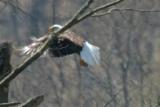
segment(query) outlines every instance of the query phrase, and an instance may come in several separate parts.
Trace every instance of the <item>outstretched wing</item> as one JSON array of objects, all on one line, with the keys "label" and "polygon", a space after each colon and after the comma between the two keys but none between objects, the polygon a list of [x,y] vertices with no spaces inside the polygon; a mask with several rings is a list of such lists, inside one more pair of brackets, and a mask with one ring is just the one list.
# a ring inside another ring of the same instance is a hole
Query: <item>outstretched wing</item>
[{"label": "outstretched wing", "polygon": [[[73,32],[69,30],[67,31],[66,31],[58,36],[56,40],[55,38],[54,40],[50,45],[48,49],[48,51],[50,55],[55,57],[59,57],[75,53],[81,53],[79,52],[83,49],[82,48],[84,41],[84,39]],[[46,34],[45,36],[38,38],[32,38],[33,42],[30,44],[21,48],[20,50],[22,55],[30,55],[34,53],[38,48],[48,37]]]},{"label": "outstretched wing", "polygon": [[68,30],[69,31],[66,31],[59,36],[58,39],[57,39],[50,45],[48,50],[50,54],[51,55],[55,57],[59,57],[71,54],[78,53],[82,50],[82,46],[83,46],[84,39],[73,32]]}]

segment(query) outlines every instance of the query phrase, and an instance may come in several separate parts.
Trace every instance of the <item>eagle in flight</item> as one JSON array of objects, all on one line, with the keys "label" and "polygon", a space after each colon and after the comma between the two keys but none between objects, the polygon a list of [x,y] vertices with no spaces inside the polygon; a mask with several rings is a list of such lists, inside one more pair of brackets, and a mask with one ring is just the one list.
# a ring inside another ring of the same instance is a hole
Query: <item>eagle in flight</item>
[{"label": "eagle in flight", "polygon": [[[61,57],[72,54],[78,54],[80,57],[80,65],[85,66],[92,65],[92,66],[96,65],[100,65],[100,48],[91,44],[83,38],[75,33],[69,30],[67,30],[58,36],[56,40],[55,40],[50,44],[48,49],[44,52],[44,55],[48,54],[49,55],[55,57]],[[26,46],[25,46],[21,49],[21,53],[24,55],[30,55],[34,53],[35,53],[39,46],[43,43],[48,39],[48,35],[46,35],[39,38],[31,37],[33,38],[31,38],[33,42],[30,44]],[[54,31],[62,28],[62,26],[57,24],[55,24],[49,28],[49,32],[53,32]]]}]

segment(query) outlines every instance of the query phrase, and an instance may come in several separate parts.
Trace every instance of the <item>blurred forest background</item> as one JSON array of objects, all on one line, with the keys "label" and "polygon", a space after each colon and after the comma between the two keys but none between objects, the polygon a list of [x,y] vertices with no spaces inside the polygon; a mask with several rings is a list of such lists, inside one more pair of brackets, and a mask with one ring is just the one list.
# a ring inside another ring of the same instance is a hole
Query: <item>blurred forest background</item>
[{"label": "blurred forest background", "polygon": [[[101,49],[101,56],[102,62],[101,66],[94,67],[90,66],[86,68],[79,66],[79,59],[78,55],[72,55],[61,58],[40,58],[31,65],[23,72],[11,83],[9,97],[10,101],[25,102],[28,98],[45,93],[45,99],[39,107],[119,107],[158,107],[160,96],[160,21],[160,12],[154,12],[120,11],[115,11],[108,15],[100,17],[93,17],[89,18],[72,28],[73,31],[82,36],[90,42],[100,47]],[[33,36],[39,37],[43,35],[48,31],[48,27],[55,23],[64,25],[63,24],[71,18],[76,11],[83,5],[86,0],[8,0],[8,4],[6,5],[0,0],[0,41],[9,40],[17,47],[18,47],[31,43],[30,37]],[[124,2],[117,6],[117,8],[127,8],[143,10],[160,10],[160,0],[125,0]],[[15,66],[21,62],[23,58],[13,54],[12,63]],[[113,0],[95,0],[94,6],[97,6]]]}]

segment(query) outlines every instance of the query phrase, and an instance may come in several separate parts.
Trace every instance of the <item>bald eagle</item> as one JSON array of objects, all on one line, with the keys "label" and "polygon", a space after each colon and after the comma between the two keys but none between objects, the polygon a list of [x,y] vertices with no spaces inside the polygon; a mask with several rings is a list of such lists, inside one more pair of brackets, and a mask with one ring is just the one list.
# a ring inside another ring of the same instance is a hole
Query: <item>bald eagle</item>
[{"label": "bald eagle", "polygon": [[[61,57],[72,54],[78,54],[80,57],[80,65],[84,66],[91,65],[99,65],[100,63],[100,48],[91,44],[83,38],[75,33],[69,30],[67,30],[58,36],[56,40],[55,40],[50,44],[48,49],[44,52],[45,55],[48,54],[51,56],[56,57]],[[46,35],[39,38],[31,37],[33,38],[31,38],[33,42],[32,43],[28,45],[23,47],[21,50],[22,54],[25,55],[30,55],[37,51],[37,48],[49,37]],[[49,32],[59,29],[63,28],[62,27],[61,25],[55,24],[49,28]]]}]

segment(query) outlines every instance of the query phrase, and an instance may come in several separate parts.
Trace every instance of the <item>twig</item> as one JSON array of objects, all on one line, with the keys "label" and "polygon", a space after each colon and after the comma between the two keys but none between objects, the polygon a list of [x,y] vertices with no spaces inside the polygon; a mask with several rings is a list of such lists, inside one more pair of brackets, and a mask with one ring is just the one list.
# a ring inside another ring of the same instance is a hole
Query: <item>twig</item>
[{"label": "twig", "polygon": [[39,58],[48,47],[51,42],[53,42],[56,37],[61,33],[78,23],[83,20],[90,16],[96,12],[108,7],[110,7],[119,3],[124,0],[120,0],[104,5],[105,6],[101,6],[97,8],[93,11],[92,11],[87,14],[83,15],[91,4],[92,2],[93,4],[93,0],[88,0],[82,7],[73,17],[73,18],[66,23],[62,28],[63,29],[57,30],[59,31],[51,32],[52,33],[48,34],[48,38],[44,43],[37,51],[38,52],[34,52],[36,53],[32,55],[16,68],[8,75],[1,81],[0,82],[0,87],[3,86],[3,85],[8,83],[12,80],[27,67],[34,61]]},{"label": "twig", "polygon": [[41,96],[37,96],[28,100],[24,103],[18,106],[19,107],[38,107],[40,104],[44,99],[44,95],[39,95]]},{"label": "twig", "polygon": [[119,94],[122,90],[122,88],[109,100],[109,101],[104,104],[104,107],[106,107],[111,104],[111,103]]},{"label": "twig", "polygon": [[94,9],[90,11],[84,15],[80,17],[77,21],[78,22],[79,22],[89,17],[98,12],[111,7],[120,3],[124,1],[125,0],[116,0],[118,1],[114,1],[110,3],[105,4]]},{"label": "twig", "polygon": [[118,8],[115,8],[111,9],[105,12],[97,13],[93,14],[92,17],[98,17],[110,14],[115,11],[132,11],[137,12],[144,13],[148,12],[146,13],[151,12],[160,12],[160,10],[148,10],[134,9],[126,8],[122,9]]},{"label": "twig", "polygon": [[95,0],[88,0],[78,11],[71,19],[72,20],[70,20],[65,24],[63,28],[58,31],[57,34],[59,34],[63,32],[68,29],[74,25],[78,23],[77,21],[80,16],[86,11],[93,2]]},{"label": "twig", "polygon": [[2,103],[1,102],[0,107],[7,107],[19,105],[21,103],[15,102],[11,102],[7,103]]},{"label": "twig", "polygon": [[98,17],[110,14],[114,11],[118,11],[120,9],[114,8],[110,9],[109,10],[105,12],[97,13],[93,14],[92,17]]},{"label": "twig", "polygon": [[137,9],[125,8],[124,9],[122,8],[118,9],[116,9],[114,10],[121,11],[132,11],[145,13],[148,12],[146,13],[151,12],[160,12],[160,10],[147,10]]},{"label": "twig", "polygon": [[[30,14],[22,9],[18,6],[14,5],[10,0],[0,0],[0,2],[5,3],[3,4],[9,5],[15,8],[25,15],[31,17],[29,18],[35,19],[35,17],[34,17]],[[5,8],[5,7],[4,6],[4,8]]]},{"label": "twig", "polygon": [[110,3],[106,4],[105,4],[94,9],[93,11],[96,12],[109,8],[118,4],[124,1],[125,0],[116,0],[118,1],[114,1]]}]

